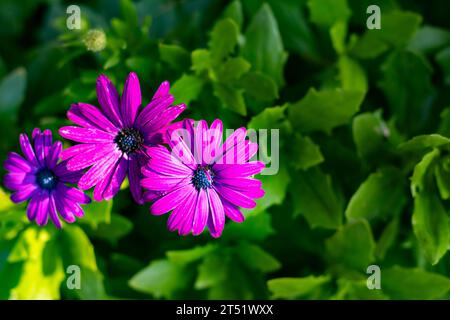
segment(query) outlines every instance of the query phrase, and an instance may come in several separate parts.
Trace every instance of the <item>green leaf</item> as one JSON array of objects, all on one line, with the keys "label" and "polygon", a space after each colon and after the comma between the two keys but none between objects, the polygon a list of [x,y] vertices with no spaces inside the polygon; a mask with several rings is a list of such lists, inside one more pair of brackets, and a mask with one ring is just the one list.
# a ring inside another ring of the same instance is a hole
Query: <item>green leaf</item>
[{"label": "green leaf", "polygon": [[340,20],[335,23],[334,24],[330,30],[330,35],[332,42],[333,47],[338,54],[341,55],[345,53],[346,49],[346,44],[345,42],[347,34],[347,25],[345,21]]},{"label": "green leaf", "polygon": [[80,266],[85,267],[94,271],[98,270],[94,249],[94,248],[89,239],[83,230],[79,227],[75,225],[65,225],[64,228],[60,234],[58,234],[59,238],[59,242],[63,250],[63,257],[66,265],[70,265],[74,264]]},{"label": "green leaf", "polygon": [[226,261],[224,261],[225,256],[215,253],[207,256],[199,266],[198,269],[198,275],[194,285],[195,289],[199,290],[209,288],[217,285],[226,280],[228,272],[228,267]]},{"label": "green leaf", "polygon": [[420,246],[423,250],[426,258],[434,265],[443,257],[448,249],[448,245],[450,237],[450,221],[446,211],[441,201],[437,195],[436,188],[433,179],[436,163],[440,153],[438,149],[434,149],[425,155],[421,161],[415,166],[411,182],[411,189],[414,199],[414,210],[412,218],[413,229]]},{"label": "green leaf", "polygon": [[248,61],[247,61],[241,57],[236,57],[234,58],[230,58],[225,61],[225,63],[221,64],[218,71],[218,79],[222,82],[228,83],[240,78],[249,71],[251,66]]},{"label": "green leaf", "polygon": [[330,133],[333,128],[348,123],[353,115],[357,112],[364,98],[364,93],[359,91],[350,91],[341,89],[317,91],[311,88],[303,99],[293,104],[290,104],[288,109],[289,113],[289,118],[293,126],[302,132],[319,131]]},{"label": "green leaf", "polygon": [[288,155],[294,168],[299,169],[305,170],[317,165],[324,161],[324,158],[320,150],[320,147],[313,142],[310,137],[306,136],[304,137],[298,134],[293,137],[292,144],[287,145],[289,150]]},{"label": "green leaf", "polygon": [[1,80],[0,85],[0,114],[2,121],[14,121],[17,119],[18,109],[25,97],[26,83],[26,70],[23,68],[17,68]]},{"label": "green leaf", "polygon": [[419,29],[411,40],[408,45],[408,49],[425,52],[428,53],[437,50],[450,43],[450,32],[447,30],[428,25],[425,25]]},{"label": "green leaf", "polygon": [[288,105],[283,106],[278,106],[269,108],[265,108],[262,112],[257,115],[253,116],[247,126],[248,128],[259,129],[271,129],[280,128],[281,125],[286,119],[285,111]]},{"label": "green leaf", "polygon": [[47,230],[34,227],[30,227],[21,233],[17,243],[21,248],[19,251],[25,250],[26,254],[23,255],[18,259],[16,247],[14,248],[11,258],[7,258],[12,262],[17,262],[22,261],[20,275],[15,285],[10,290],[10,299],[26,300],[43,299],[59,299],[60,295],[59,288],[64,278],[64,274],[61,257],[60,257],[56,241]]},{"label": "green leaf", "polygon": [[439,191],[439,193],[442,199],[446,200],[450,199],[450,172],[444,167],[442,163],[441,163],[435,167],[435,171],[434,174],[436,179],[436,183]]},{"label": "green leaf", "polygon": [[[401,51],[397,51],[392,53],[381,67],[383,75],[382,80],[379,84],[387,98],[392,112],[394,112],[399,129],[414,134],[420,132],[428,120],[427,114],[430,107],[434,93],[434,89],[431,82],[432,70],[427,61],[422,57],[413,52]],[[414,73],[414,77],[410,76]]]},{"label": "green leaf", "polygon": [[272,299],[294,299],[306,296],[310,294],[319,288],[324,284],[330,281],[330,276],[307,276],[309,277],[297,278],[278,278],[269,280],[267,283],[269,290],[272,294]]},{"label": "green leaf", "polygon": [[272,227],[272,220],[271,215],[266,212],[262,212],[260,213],[247,215],[245,221],[242,223],[229,223],[225,225],[226,230],[223,232],[222,239],[227,240],[235,241],[236,239],[252,241],[260,241],[264,240],[271,235],[275,233],[274,229]]},{"label": "green leaf", "polygon": [[210,68],[212,64],[211,59],[210,51],[209,51],[205,49],[196,49],[198,50],[194,50],[191,54],[192,67],[190,68],[193,70],[198,74]]},{"label": "green leaf", "polygon": [[[278,24],[283,41],[285,47],[300,55],[310,61],[320,61],[321,59],[320,53],[318,49],[317,41],[306,16],[304,5],[302,2],[296,1],[287,1],[269,0],[268,2],[272,9]],[[260,5],[259,1],[256,2]]]},{"label": "green leaf", "polygon": [[177,45],[173,45],[160,43],[159,46],[159,52],[161,60],[165,62],[175,69],[185,70],[189,67],[190,63],[190,55],[188,51],[181,47]]},{"label": "green leaf", "polygon": [[212,60],[219,63],[233,51],[238,42],[239,31],[238,26],[232,19],[226,18],[216,23],[212,31],[210,37],[209,46],[211,53]]},{"label": "green leaf", "polygon": [[104,222],[99,223],[97,228],[92,234],[96,237],[106,240],[113,244],[116,244],[118,240],[119,240],[131,232],[133,228],[133,223],[129,220],[121,215],[117,214],[112,214],[109,222],[106,223]]},{"label": "green leaf", "polygon": [[415,13],[411,12],[394,10],[386,13],[382,13],[381,24],[381,29],[367,30],[356,42],[351,49],[351,53],[357,57],[370,59],[378,56],[387,50],[389,46],[397,48],[405,47],[416,33],[422,20],[421,16]]},{"label": "green leaf", "polygon": [[249,268],[253,270],[257,270],[266,273],[273,272],[279,269],[281,266],[280,262],[271,255],[265,251],[260,247],[256,245],[245,242],[239,244],[237,248],[237,252],[242,262]]},{"label": "green leaf", "polygon": [[438,196],[432,192],[435,190],[426,190],[416,195],[414,201],[414,210],[412,220],[413,230],[426,257],[433,265],[437,264],[447,251],[448,250],[450,235],[450,221],[447,212]]},{"label": "green leaf", "polygon": [[345,214],[349,220],[363,218],[368,220],[377,219],[384,219],[390,216],[394,216],[400,213],[406,202],[407,198],[405,194],[406,187],[405,178],[401,171],[392,167],[383,168],[372,174],[364,181],[352,197],[347,207]]},{"label": "green leaf", "polygon": [[197,246],[191,249],[185,250],[176,250],[166,251],[166,255],[171,262],[176,263],[181,265],[185,265],[196,261],[201,259],[212,252],[217,248],[214,244],[209,244],[204,246]]},{"label": "green leaf", "polygon": [[183,74],[181,78],[176,81],[171,89],[171,93],[175,98],[174,104],[184,103],[188,105],[192,101],[197,99],[204,85],[204,81],[200,78],[196,76],[192,75]]},{"label": "green leaf", "polygon": [[450,143],[450,139],[441,135],[437,134],[430,134],[428,135],[420,135],[413,138],[408,141],[403,143],[398,146],[398,149],[402,152],[409,152],[424,151],[428,149],[441,147],[446,145]]},{"label": "green leaf", "polygon": [[319,26],[324,27],[330,27],[334,24],[339,21],[344,21],[348,20],[352,13],[348,5],[347,0],[308,0],[307,5],[309,9],[310,13],[310,17],[311,21]]},{"label": "green leaf", "polygon": [[375,255],[378,259],[383,260],[388,250],[394,245],[396,237],[397,237],[399,230],[400,219],[398,217],[394,217],[384,229],[380,237],[377,242],[375,250]]},{"label": "green leaf", "polygon": [[434,149],[425,155],[419,163],[415,166],[411,180],[411,194],[415,197],[422,192],[426,192],[430,185],[430,176],[433,171],[436,161],[439,157],[440,153],[438,149]]},{"label": "green leaf", "polygon": [[337,266],[343,267],[352,270],[356,270],[364,273],[366,269],[374,259],[375,244],[369,224],[364,220],[353,221],[343,226],[331,237],[325,241],[327,256],[330,262]]},{"label": "green leaf", "polygon": [[[250,211],[254,214],[261,212],[265,210],[273,205],[277,205],[282,204],[286,195],[286,191],[290,181],[290,176],[288,171],[285,167],[281,165],[277,173],[273,175],[259,175],[258,178],[262,183],[262,188],[265,192],[265,196],[256,200],[257,206]],[[249,210],[243,210],[245,212]]]},{"label": "green leaf", "polygon": [[270,102],[278,98],[278,89],[276,84],[273,79],[259,72],[249,72],[244,76],[240,82],[245,90],[247,94],[256,100],[262,101],[266,101]]},{"label": "green leaf", "polygon": [[447,137],[450,137],[450,108],[448,107],[441,112],[440,117],[440,123],[439,128],[437,133]]},{"label": "green leaf", "polygon": [[138,27],[138,16],[136,8],[131,0],[121,0],[120,3],[120,8],[126,24],[129,29]]},{"label": "green leaf", "polygon": [[395,10],[382,15],[381,29],[369,30],[365,32],[371,32],[378,33],[378,37],[390,45],[396,47],[405,47],[414,35],[421,24],[422,18],[419,14],[411,12]]},{"label": "green leaf", "polygon": [[284,49],[277,22],[269,5],[264,3],[251,21],[246,31],[245,36],[246,40],[242,48],[241,53],[251,64],[254,71],[260,71],[274,80],[280,88],[284,83],[283,73],[284,65],[287,59],[287,54]]},{"label": "green leaf", "polygon": [[190,279],[184,267],[164,259],[153,261],[150,265],[139,272],[130,279],[129,283],[130,287],[140,292],[151,294],[156,298],[173,298],[179,290],[183,289],[189,283]]},{"label": "green leaf", "polygon": [[15,204],[11,201],[9,197],[0,186],[0,211],[2,214],[6,211],[12,208]]},{"label": "green leaf", "polygon": [[152,61],[147,58],[149,57],[141,56],[134,56],[127,59],[126,58],[125,65],[131,70],[138,70],[138,73],[142,74],[146,76],[150,76],[150,71],[153,65]]},{"label": "green leaf", "polygon": [[340,278],[337,282],[338,286],[338,290],[336,294],[329,299],[334,300],[387,300],[390,298],[384,294],[381,290],[368,290],[367,285],[367,279],[356,279]]},{"label": "green leaf", "polygon": [[111,212],[113,205],[113,200],[108,200],[110,201],[106,201],[96,202],[94,201],[84,207],[85,215],[80,221],[88,224],[94,229],[98,228],[99,224],[103,223],[107,224],[111,223]]},{"label": "green leaf", "polygon": [[334,229],[340,226],[342,221],[342,210],[332,186],[330,176],[325,175],[318,167],[314,167],[306,171],[301,170],[296,172],[294,181],[291,185],[290,190],[293,197],[294,209],[294,216],[301,214],[305,217],[309,224],[312,228],[319,227]]},{"label": "green leaf", "polygon": [[75,225],[66,225],[61,233],[58,234],[58,243],[59,243],[65,268],[71,265],[75,265],[80,267],[81,278],[80,289],[74,291],[68,290],[67,294],[72,295],[80,299],[104,299],[106,294],[103,282],[103,275],[98,269],[94,247],[85,233],[81,228]]},{"label": "green leaf", "polygon": [[387,125],[383,120],[380,112],[376,112],[372,113],[363,113],[358,115],[354,118],[352,127],[353,137],[359,156],[368,161],[372,161],[375,159],[384,157],[384,153],[386,152],[389,145],[390,131]]},{"label": "green leaf", "polygon": [[376,30],[368,30],[360,37],[354,36],[355,40],[356,39],[349,50],[349,52],[351,55],[361,59],[372,59],[377,57],[389,49],[389,45],[379,37],[377,33],[373,32]]},{"label": "green leaf", "polygon": [[450,289],[450,279],[444,276],[426,271],[416,268],[406,268],[398,266],[395,266],[382,271],[382,290],[393,299],[420,299],[437,299],[442,298],[447,294]]},{"label": "green leaf", "polygon": [[361,66],[357,61],[352,59],[344,55],[339,57],[338,64],[340,81],[344,90],[351,90],[356,91],[367,92],[368,88],[368,82],[366,74],[364,70]]},{"label": "green leaf", "polygon": [[[120,52],[119,51],[115,51],[105,62],[103,67],[106,71],[107,70],[119,64],[121,60]],[[134,68],[132,68],[134,65],[133,60],[128,59],[128,67],[132,69]]]},{"label": "green leaf", "polygon": [[214,93],[220,100],[225,108],[227,108],[243,116],[245,116],[247,113],[245,102],[243,96],[243,89],[237,89],[228,85],[221,84],[217,82],[214,86]]},{"label": "green leaf", "polygon": [[232,19],[237,25],[239,29],[239,31],[242,27],[244,18],[243,14],[242,5],[240,1],[239,0],[235,0],[230,3],[225,9],[223,13],[223,17]]}]

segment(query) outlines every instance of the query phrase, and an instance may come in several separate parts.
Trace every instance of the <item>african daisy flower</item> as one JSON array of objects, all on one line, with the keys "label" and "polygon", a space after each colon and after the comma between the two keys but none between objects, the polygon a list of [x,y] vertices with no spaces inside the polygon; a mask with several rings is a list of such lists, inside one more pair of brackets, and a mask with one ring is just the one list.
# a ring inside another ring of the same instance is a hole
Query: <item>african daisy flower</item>
[{"label": "african daisy flower", "polygon": [[183,104],[171,106],[174,100],[173,96],[169,94],[169,82],[163,82],[157,90],[149,104],[141,110],[141,94],[139,81],[136,73],[130,73],[125,83],[121,99],[109,79],[105,75],[100,75],[97,80],[97,96],[101,109],[86,103],[79,103],[72,105],[67,115],[70,120],[80,126],[69,126],[61,128],[59,132],[65,138],[81,143],[65,150],[62,154],[62,158],[68,160],[68,170],[77,170],[91,167],[81,178],[78,184],[80,189],[86,190],[95,186],[93,194],[94,200],[98,201],[111,199],[117,194],[124,180],[128,174],[131,193],[136,203],[143,204],[143,192],[140,185],[141,171],[142,166],[148,161],[148,150],[161,142],[161,131],[187,107]]},{"label": "african daisy flower", "polygon": [[5,175],[4,184],[7,188],[16,192],[11,195],[11,200],[15,203],[20,203],[30,200],[27,209],[27,216],[30,221],[36,220],[38,226],[47,225],[49,216],[58,229],[62,226],[58,214],[69,223],[75,222],[76,217],[83,217],[84,213],[79,204],[89,204],[90,198],[81,191],[65,184],[76,183],[81,176],[79,172],[67,171],[66,162],[58,162],[62,148],[61,141],[52,142],[52,134],[50,130],[41,131],[37,128],[33,131],[31,144],[27,135],[20,134],[20,147],[25,158],[14,152],[9,153],[3,167],[10,172]]},{"label": "african daisy flower", "polygon": [[[206,122],[202,120],[194,127],[194,120],[184,120],[176,129],[168,131],[168,143],[172,152],[162,147],[152,149],[150,153],[151,159],[148,166],[144,167],[142,185],[149,190],[143,197],[147,200],[157,200],[151,205],[150,212],[155,215],[159,215],[172,211],[168,221],[168,227],[170,231],[178,230],[179,235],[187,235],[192,231],[193,235],[200,235],[207,225],[212,237],[219,237],[223,230],[225,222],[225,216],[236,222],[244,222],[244,217],[239,208],[253,208],[256,204],[253,199],[262,197],[264,193],[261,182],[251,177],[261,172],[265,166],[261,161],[248,161],[257,153],[258,145],[246,139],[246,128],[238,128],[222,145],[223,126],[221,120],[215,120],[209,129]],[[159,192],[159,197],[154,196]]]}]

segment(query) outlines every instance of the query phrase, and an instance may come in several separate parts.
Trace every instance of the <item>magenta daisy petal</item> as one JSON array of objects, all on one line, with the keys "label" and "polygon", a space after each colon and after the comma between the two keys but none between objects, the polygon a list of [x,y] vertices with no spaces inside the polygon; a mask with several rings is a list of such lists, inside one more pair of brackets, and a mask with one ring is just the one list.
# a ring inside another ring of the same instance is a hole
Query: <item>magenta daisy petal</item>
[{"label": "magenta daisy petal", "polygon": [[89,204],[90,198],[76,188],[66,186],[65,183],[76,183],[80,177],[80,172],[68,171],[66,161],[59,162],[62,146],[61,141],[52,142],[52,134],[49,129],[42,132],[38,129],[34,129],[32,136],[32,145],[25,134],[20,134],[20,142],[25,158],[16,153],[10,152],[3,166],[8,172],[4,178],[4,185],[13,192],[10,199],[16,203],[28,201],[27,216],[30,221],[35,221],[39,225],[46,225],[49,218],[58,229],[62,227],[60,216],[67,222],[72,223],[76,219],[68,212],[78,211],[78,216],[83,216],[83,211],[79,204]]},{"label": "magenta daisy petal", "polygon": [[150,148],[149,153],[151,158],[147,166],[142,169],[143,178],[141,184],[147,190],[144,199],[155,202],[150,206],[150,212],[155,215],[171,212],[167,224],[170,231],[178,230],[179,235],[199,235],[207,226],[212,237],[219,237],[223,232],[226,216],[236,222],[243,222],[245,218],[239,208],[253,208],[256,204],[255,199],[264,196],[261,182],[253,177],[264,169],[264,163],[250,160],[256,153],[258,145],[246,139],[246,128],[237,129],[223,144],[223,123],[219,120],[215,120],[208,129],[207,121],[199,121],[195,126],[193,120],[189,119],[173,124],[167,130],[166,140],[170,147],[170,151],[164,148]]},{"label": "magenta daisy petal", "polygon": [[142,175],[141,170],[147,163],[151,156],[149,151],[163,142],[161,132],[187,107],[183,105],[171,106],[174,100],[173,96],[169,94],[170,86],[168,82],[163,82],[158,89],[149,104],[141,110],[141,92],[138,76],[134,73],[130,73],[125,82],[121,98],[109,79],[104,75],[100,75],[97,80],[97,96],[101,109],[89,104],[79,103],[72,105],[68,113],[68,118],[78,126],[69,126],[61,128],[59,132],[64,138],[80,143],[62,152],[61,157],[67,161],[68,170],[87,170],[80,179],[78,185],[80,189],[85,190],[94,187],[93,199],[97,201],[112,199],[118,192],[124,180],[128,176],[131,192],[134,200],[139,204],[144,203],[144,192],[141,186]]}]

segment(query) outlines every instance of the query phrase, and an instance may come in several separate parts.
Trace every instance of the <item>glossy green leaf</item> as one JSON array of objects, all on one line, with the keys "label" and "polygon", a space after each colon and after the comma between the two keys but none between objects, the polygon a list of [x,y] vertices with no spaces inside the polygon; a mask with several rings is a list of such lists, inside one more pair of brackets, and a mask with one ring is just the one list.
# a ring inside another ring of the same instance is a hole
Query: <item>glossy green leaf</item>
[{"label": "glossy green leaf", "polygon": [[272,298],[277,299],[281,298],[284,299],[293,299],[305,296],[316,290],[326,283],[330,281],[330,277],[326,276],[309,276],[302,278],[277,278],[269,280],[267,284],[269,289],[272,294]]},{"label": "glossy green leaf", "polygon": [[129,281],[130,286],[137,291],[150,294],[157,298],[173,298],[177,291],[185,287],[190,279],[189,278],[184,268],[167,260],[155,260],[150,265],[133,276]]},{"label": "glossy green leaf", "polygon": [[289,151],[289,156],[292,161],[293,167],[297,169],[305,170],[309,168],[319,164],[325,160],[322,154],[318,145],[314,143],[310,137],[306,136],[295,135],[292,141],[292,146],[291,143],[288,147]]},{"label": "glossy green leaf", "polygon": [[222,82],[231,82],[240,78],[249,71],[251,66],[248,61],[247,61],[241,57],[237,57],[233,58],[230,58],[222,64],[220,65],[218,73],[218,79]]},{"label": "glossy green leaf", "polygon": [[159,52],[161,60],[165,62],[171,66],[176,69],[183,69],[183,70],[187,69],[190,64],[190,55],[188,51],[181,47],[177,45],[159,43]]},{"label": "glossy green leaf", "polygon": [[383,260],[385,256],[388,251],[395,243],[395,241],[399,232],[400,225],[400,221],[398,217],[394,217],[387,225],[384,229],[376,244],[375,255],[378,259]]},{"label": "glossy green leaf", "polygon": [[291,194],[293,195],[294,211],[294,216],[300,214],[304,216],[312,228],[319,227],[334,229],[340,226],[342,222],[342,210],[332,186],[330,176],[326,175],[318,167],[314,167],[306,171],[299,170],[296,173],[290,188]]},{"label": "glossy green leaf", "polygon": [[350,200],[345,213],[348,219],[356,219],[363,218],[368,220],[377,219],[385,219],[390,216],[396,216],[402,209],[406,202],[406,181],[402,172],[395,168],[387,167],[389,168],[383,168],[372,174],[362,183]]},{"label": "glossy green leaf", "polygon": [[191,68],[198,73],[200,73],[204,71],[209,69],[212,65],[211,56],[210,51],[209,51],[205,49],[196,49],[198,50],[194,50],[191,54],[192,67]]},{"label": "glossy green leaf", "polygon": [[241,83],[247,94],[256,100],[263,101],[272,101],[278,97],[278,89],[276,84],[273,79],[259,72],[250,72],[242,78]]},{"label": "glossy green leaf", "polygon": [[259,10],[252,19],[245,33],[246,40],[242,50],[242,55],[251,63],[253,70],[260,71],[273,79],[280,88],[284,84],[283,75],[283,70],[287,57],[279,31],[277,22],[268,4],[263,4]]},{"label": "glossy green leaf", "polygon": [[252,212],[246,216],[246,220],[242,223],[227,223],[221,239],[234,241],[237,239],[252,241],[261,241],[274,234],[275,232],[272,226],[272,219],[271,215],[266,212],[261,212],[256,214]]},{"label": "glossy green leaf", "polygon": [[108,201],[97,202],[93,201],[89,204],[84,207],[85,215],[80,222],[89,224],[92,228],[97,229],[99,224],[103,223],[107,224],[111,223],[111,211],[113,207],[113,201],[112,200]]},{"label": "glossy green leaf", "polygon": [[238,0],[234,0],[226,7],[223,13],[224,18],[229,18],[233,20],[241,30],[242,27],[244,18],[243,13],[242,5],[240,1]]},{"label": "glossy green leaf", "polygon": [[363,113],[356,116],[353,120],[352,130],[353,132],[353,137],[359,156],[367,161],[371,162],[376,159],[384,157],[389,145],[389,139],[391,134],[388,125],[383,120],[379,111],[374,113]]},{"label": "glossy green leaf", "polygon": [[[431,81],[432,69],[426,60],[421,56],[415,53],[406,51],[396,51],[389,55],[389,56],[382,66],[383,77],[379,84],[388,100],[390,108],[396,115],[396,122],[401,130],[413,133],[417,133],[425,124],[427,120],[426,112],[430,107],[433,98],[434,92]],[[412,74],[416,75],[413,77],[409,76]]]},{"label": "glossy green leaf", "polygon": [[278,172],[272,175],[259,175],[258,178],[262,183],[262,188],[265,192],[265,196],[256,200],[257,206],[250,211],[255,214],[261,212],[274,205],[281,204],[285,198],[287,189],[290,181],[290,176],[288,171],[286,167],[280,165]]},{"label": "glossy green leaf", "polygon": [[424,151],[431,148],[435,148],[439,147],[444,146],[450,143],[450,139],[441,135],[437,134],[430,134],[428,135],[421,135],[417,136],[406,142],[398,146],[399,150],[404,152],[413,151]]},{"label": "glossy green leaf", "polygon": [[240,258],[246,266],[253,270],[257,270],[266,273],[273,272],[279,269],[281,266],[280,262],[271,255],[258,246],[244,242],[238,246],[237,251]]},{"label": "glossy green leaf", "polygon": [[212,244],[209,244],[204,246],[197,246],[191,249],[185,250],[175,250],[167,251],[166,254],[170,261],[178,264],[183,265],[191,263],[201,259],[215,250],[216,246]]},{"label": "glossy green leaf", "polygon": [[382,290],[394,299],[436,299],[443,298],[450,289],[450,279],[438,274],[429,272],[416,268],[406,268],[398,266],[395,266],[382,271]]},{"label": "glossy green leaf", "polygon": [[64,278],[64,274],[63,267],[56,240],[47,230],[39,229],[35,227],[28,227],[21,235],[18,240],[18,245],[27,252],[19,258],[16,251],[13,248],[13,255],[9,258],[11,262],[17,262],[21,261],[21,270],[20,277],[14,287],[11,288],[9,299],[27,300],[40,299],[59,299],[60,295],[59,288]]},{"label": "glossy green leaf", "polygon": [[331,27],[335,23],[339,21],[345,21],[349,18],[352,13],[348,5],[347,0],[308,0],[307,4],[310,11],[311,21],[319,26],[326,27]]},{"label": "glossy green leaf", "polygon": [[243,95],[243,89],[237,89],[233,87],[227,85],[219,84],[214,84],[214,93],[220,100],[225,108],[227,108],[241,115],[245,116],[247,113],[245,102]]},{"label": "glossy green leaf", "polygon": [[365,272],[367,267],[374,259],[375,244],[369,224],[364,220],[357,220],[359,221],[349,223],[342,227],[331,237],[325,241],[327,256],[329,260],[333,265],[350,269],[362,272]]},{"label": "glossy green leaf", "polygon": [[414,210],[412,218],[412,223],[414,232],[425,255],[432,264],[437,264],[442,257],[444,256],[448,249],[450,236],[450,222],[448,214],[439,198],[436,194],[433,194],[434,190],[425,190],[424,192],[420,192],[414,199]]},{"label": "glossy green leaf", "polygon": [[364,98],[364,93],[360,91],[351,91],[339,89],[333,90],[316,91],[315,89],[311,88],[303,99],[293,104],[290,104],[288,109],[289,113],[289,118],[294,127],[303,132],[318,131],[323,131],[329,134],[333,128],[348,123],[353,115],[357,112]]},{"label": "glossy green leaf", "polygon": [[228,18],[220,20],[214,27],[211,33],[209,45],[211,52],[211,56],[214,62],[220,63],[222,59],[226,57],[231,53],[232,53],[236,45],[237,45],[239,32],[238,26],[234,20]]},{"label": "glossy green leaf", "polygon": [[368,89],[368,82],[367,77],[364,70],[361,66],[356,60],[352,59],[344,55],[339,58],[338,63],[339,75],[343,90],[347,90],[360,91],[365,93]]},{"label": "glossy green leaf", "polygon": [[196,76],[184,74],[183,76],[174,83],[171,89],[171,93],[175,98],[175,104],[184,103],[188,105],[191,101],[193,101],[197,99],[204,85],[204,81],[200,78]]}]

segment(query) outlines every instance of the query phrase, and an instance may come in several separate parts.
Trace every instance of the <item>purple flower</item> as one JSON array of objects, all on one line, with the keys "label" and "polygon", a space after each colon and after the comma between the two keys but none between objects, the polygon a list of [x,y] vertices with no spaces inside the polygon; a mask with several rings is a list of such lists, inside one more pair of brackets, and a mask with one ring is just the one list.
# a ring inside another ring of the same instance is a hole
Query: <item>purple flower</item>
[{"label": "purple flower", "polygon": [[222,145],[223,126],[221,120],[215,120],[209,129],[207,123],[201,120],[195,128],[193,120],[185,120],[180,124],[175,124],[168,132],[168,142],[172,152],[162,147],[152,149],[150,153],[151,159],[147,167],[143,169],[144,177],[142,181],[142,186],[149,190],[144,196],[145,200],[155,201],[150,208],[151,214],[158,215],[172,211],[168,221],[168,227],[170,231],[178,230],[180,235],[187,235],[192,231],[193,235],[199,235],[207,225],[212,237],[219,237],[223,230],[226,216],[232,220],[238,222],[244,221],[244,217],[238,207],[253,208],[256,204],[253,199],[262,197],[264,193],[261,182],[251,177],[261,172],[265,166],[261,161],[248,161],[257,153],[258,145],[246,139],[246,128],[238,128]]},{"label": "purple flower", "polygon": [[30,200],[27,209],[27,216],[30,221],[36,220],[38,226],[46,225],[49,216],[58,229],[62,226],[58,214],[69,223],[75,222],[76,217],[82,218],[84,213],[79,204],[86,204],[90,203],[90,198],[81,191],[65,184],[76,183],[81,176],[80,172],[67,171],[66,162],[58,162],[62,148],[62,144],[59,140],[52,144],[52,134],[50,130],[41,131],[37,128],[33,131],[31,144],[26,134],[20,134],[20,146],[25,158],[14,152],[9,153],[3,167],[8,171],[4,178],[4,186],[16,192],[11,195],[12,202],[19,203]]},{"label": "purple flower", "polygon": [[143,193],[140,183],[142,166],[148,162],[148,150],[161,142],[161,131],[187,107],[183,104],[172,106],[174,99],[169,93],[170,84],[164,81],[160,86],[150,102],[145,108],[140,109],[141,101],[141,92],[138,78],[135,73],[130,73],[125,83],[121,99],[109,79],[105,75],[100,75],[97,80],[97,96],[101,109],[86,103],[79,103],[72,105],[67,115],[69,119],[80,126],[69,126],[61,128],[59,132],[65,138],[81,143],[65,150],[62,154],[62,158],[68,160],[68,170],[78,170],[90,167],[77,184],[81,190],[86,190],[95,186],[93,194],[94,200],[99,201],[113,198],[117,193],[127,174],[133,199],[140,204],[144,203],[142,197]]}]

